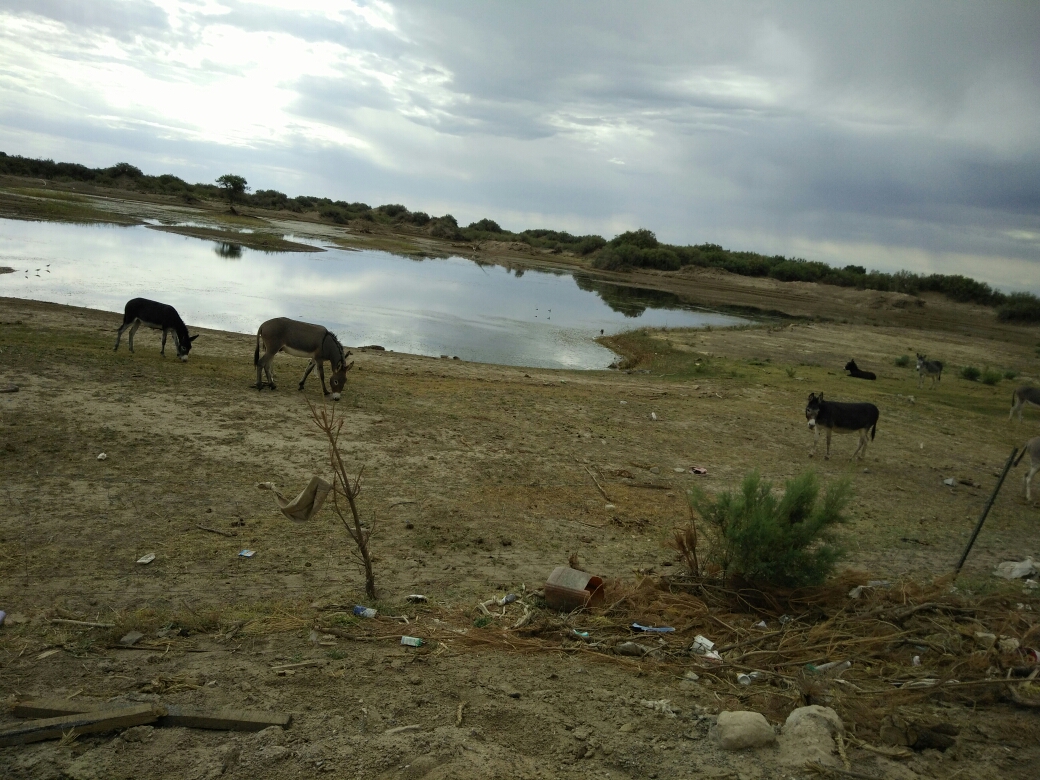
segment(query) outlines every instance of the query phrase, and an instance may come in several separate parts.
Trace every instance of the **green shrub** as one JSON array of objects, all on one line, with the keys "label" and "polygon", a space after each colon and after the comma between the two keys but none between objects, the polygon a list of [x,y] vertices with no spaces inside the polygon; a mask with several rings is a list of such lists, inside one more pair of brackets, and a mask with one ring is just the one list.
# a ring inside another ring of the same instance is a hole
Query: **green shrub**
[{"label": "green shrub", "polygon": [[904,354],[895,359],[894,364],[898,367],[904,368],[910,366],[910,360],[909,356]]},{"label": "green shrub", "polygon": [[1013,380],[1018,376],[1018,372],[1012,369],[1008,369],[1003,372],[1003,378],[1009,380]]},{"label": "green shrub", "polygon": [[477,222],[471,223],[467,228],[487,232],[496,233],[500,233],[504,232],[497,222],[488,218],[484,218]]},{"label": "green shrub", "polygon": [[1003,322],[1040,323],[1040,298],[1030,293],[1014,293],[1006,296],[1002,304],[998,306],[997,315],[999,321]]},{"label": "green shrub", "polygon": [[975,366],[963,366],[960,371],[960,377],[968,381],[977,381],[981,375],[981,371]]},{"label": "green shrub", "polygon": [[642,249],[651,249],[656,248],[659,244],[655,234],[651,231],[647,229],[639,229],[635,231],[627,231],[618,235],[607,244],[612,247],[618,247],[622,245],[630,245]]},{"label": "green shrub", "polygon": [[763,481],[756,470],[745,477],[739,493],[724,492],[712,500],[696,487],[688,495],[689,504],[708,524],[714,538],[710,555],[726,577],[739,576],[749,582],[764,586],[797,587],[822,583],[831,572],[842,552],[828,540],[832,527],[846,520],[842,513],[852,495],[848,480],[831,483],[822,501],[818,501],[820,490],[815,473],[810,471],[786,482],[784,496],[777,498],[770,483]]},{"label": "green shrub", "polygon": [[981,373],[980,381],[984,384],[990,386],[997,385],[1002,380],[1003,376],[1001,372],[988,368],[987,368]]}]

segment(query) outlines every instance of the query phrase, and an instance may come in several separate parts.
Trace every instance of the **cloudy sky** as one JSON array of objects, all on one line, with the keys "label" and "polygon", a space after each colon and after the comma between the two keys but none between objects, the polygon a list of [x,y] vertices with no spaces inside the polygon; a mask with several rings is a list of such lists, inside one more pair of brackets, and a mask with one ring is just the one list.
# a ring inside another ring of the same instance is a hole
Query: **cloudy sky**
[{"label": "cloudy sky", "polygon": [[488,216],[510,229],[549,227],[610,237],[622,230],[646,226],[671,243],[703,243],[888,270],[964,273],[1007,289],[1040,290],[1040,4],[1033,2],[682,2],[448,1],[344,2],[337,0],[0,0],[0,151],[105,166],[125,160],[152,174],[172,172],[190,181],[211,181],[223,172],[239,173],[254,187],[454,214],[462,224]]}]

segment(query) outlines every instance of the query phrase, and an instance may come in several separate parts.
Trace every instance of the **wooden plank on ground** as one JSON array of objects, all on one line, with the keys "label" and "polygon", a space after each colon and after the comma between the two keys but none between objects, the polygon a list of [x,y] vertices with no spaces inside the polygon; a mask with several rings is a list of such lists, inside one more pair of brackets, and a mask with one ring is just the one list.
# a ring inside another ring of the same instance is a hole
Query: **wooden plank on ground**
[{"label": "wooden plank on ground", "polygon": [[[259,731],[270,726],[288,728],[292,720],[291,714],[287,713],[229,708],[221,709],[206,709],[174,705],[165,705],[166,715],[160,717],[154,725],[250,732]],[[48,699],[33,699],[17,703],[11,713],[17,717],[47,718],[88,713],[110,705],[82,700]]]},{"label": "wooden plank on ground", "polygon": [[106,709],[57,717],[33,720],[0,729],[0,747],[24,744],[51,739],[59,739],[70,733],[77,735],[106,732],[112,730],[153,723],[166,713],[166,709],[153,704],[140,704],[132,706]]},{"label": "wooden plank on ground", "polygon": [[13,716],[21,718],[52,718],[91,712],[111,708],[112,705],[105,702],[92,702],[88,700],[74,700],[43,698],[18,702],[12,710]]},{"label": "wooden plank on ground", "polygon": [[233,731],[259,731],[271,726],[279,726],[286,728],[291,724],[292,714],[284,713],[231,708],[219,709],[205,709],[168,705],[166,716],[160,718],[158,725]]}]

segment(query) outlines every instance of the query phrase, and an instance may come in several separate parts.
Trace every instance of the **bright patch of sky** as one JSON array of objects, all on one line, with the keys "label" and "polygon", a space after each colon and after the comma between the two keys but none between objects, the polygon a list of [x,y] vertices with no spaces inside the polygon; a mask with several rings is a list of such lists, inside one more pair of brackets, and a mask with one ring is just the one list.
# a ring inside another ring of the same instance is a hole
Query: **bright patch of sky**
[{"label": "bright patch of sky", "polygon": [[1009,289],[1040,289],[1040,7],[1034,3],[918,2],[644,2],[330,2],[326,0],[90,0],[0,0],[0,151],[104,166],[127,160],[151,174],[170,172],[192,181],[211,181],[227,171],[245,176],[253,187],[454,214],[463,224],[488,216],[508,228],[550,227],[609,236],[628,228],[649,227],[665,242],[701,243],[878,268],[965,273]]}]

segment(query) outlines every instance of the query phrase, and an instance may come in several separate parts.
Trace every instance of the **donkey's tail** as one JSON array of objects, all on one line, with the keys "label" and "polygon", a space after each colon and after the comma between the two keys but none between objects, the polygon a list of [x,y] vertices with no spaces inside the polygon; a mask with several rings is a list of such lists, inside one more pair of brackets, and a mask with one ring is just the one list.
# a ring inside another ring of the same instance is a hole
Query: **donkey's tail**
[{"label": "donkey's tail", "polygon": [[259,348],[262,328],[258,329],[256,337],[256,345],[254,355],[254,367],[258,365],[260,355],[259,352]]},{"label": "donkey's tail", "polygon": [[876,426],[877,422],[875,421],[871,429],[871,440],[873,441],[875,437],[876,431]]}]

